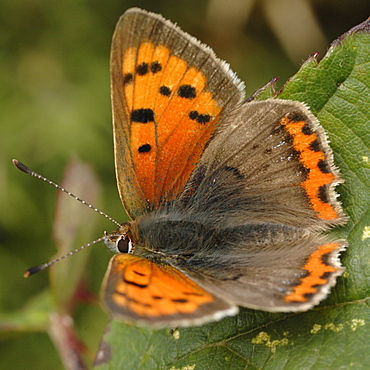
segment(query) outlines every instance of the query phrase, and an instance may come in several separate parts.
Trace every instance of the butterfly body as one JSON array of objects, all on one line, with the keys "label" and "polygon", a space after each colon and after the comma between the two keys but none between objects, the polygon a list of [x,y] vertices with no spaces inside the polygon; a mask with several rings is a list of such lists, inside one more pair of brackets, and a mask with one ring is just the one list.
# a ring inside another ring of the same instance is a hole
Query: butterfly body
[{"label": "butterfly body", "polygon": [[112,94],[117,182],[122,201],[132,220],[111,235],[106,235],[106,245],[120,253],[113,257],[105,278],[103,299],[108,309],[116,318],[156,327],[197,325],[237,313],[240,306],[275,312],[307,310],[324,298],[343,270],[337,257],[346,244],[321,233],[346,221],[333,189],[341,180],[323,129],[303,103],[275,99],[243,103],[242,84],[224,63],[218,59],[211,50],[160,16],[137,9],[129,9],[120,20],[113,38],[111,60]]}]

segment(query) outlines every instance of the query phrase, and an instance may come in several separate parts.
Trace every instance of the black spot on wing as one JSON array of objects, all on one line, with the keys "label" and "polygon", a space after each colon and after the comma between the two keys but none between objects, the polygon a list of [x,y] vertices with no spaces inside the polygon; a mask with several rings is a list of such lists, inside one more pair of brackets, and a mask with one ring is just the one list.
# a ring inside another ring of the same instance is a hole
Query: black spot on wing
[{"label": "black spot on wing", "polygon": [[152,63],[150,69],[153,74],[157,73],[162,70],[162,65],[157,61],[156,61]]},{"label": "black spot on wing", "polygon": [[160,94],[164,96],[170,96],[172,91],[171,90],[169,87],[165,86],[161,86],[159,90]]},{"label": "black spot on wing", "polygon": [[189,118],[192,120],[196,120],[199,115],[200,114],[196,111],[190,111],[189,114]]},{"label": "black spot on wing", "polygon": [[143,288],[142,289],[149,287],[148,286],[147,284],[139,284],[133,281],[129,280],[128,281],[125,277],[124,280],[124,282],[127,284],[135,286],[139,288]]},{"label": "black spot on wing", "polygon": [[207,123],[210,121],[210,115],[208,114],[200,114],[197,119],[197,122],[202,124]]},{"label": "black spot on wing", "polygon": [[315,152],[317,152],[321,151],[321,147],[319,142],[317,139],[313,141],[310,145],[310,149]]},{"label": "black spot on wing", "polygon": [[139,64],[136,68],[136,73],[141,76],[143,76],[147,74],[149,70],[149,66],[148,63],[143,63]]},{"label": "black spot on wing", "polygon": [[318,196],[321,201],[325,203],[329,203],[328,198],[326,187],[327,186],[323,185],[319,187],[318,192]]},{"label": "black spot on wing", "polygon": [[138,149],[139,153],[146,153],[151,151],[151,146],[149,144],[145,144],[141,146]]},{"label": "black spot on wing", "polygon": [[133,74],[131,73],[126,73],[123,77],[123,84],[127,85],[133,82]]},{"label": "black spot on wing", "polygon": [[210,121],[211,117],[209,114],[199,114],[199,112],[197,111],[190,111],[189,113],[189,117],[191,120],[195,120],[199,123],[202,124],[207,123]]},{"label": "black spot on wing", "polygon": [[193,86],[184,84],[180,86],[177,92],[178,96],[188,99],[192,99],[196,97],[196,90]]},{"label": "black spot on wing", "polygon": [[179,298],[180,299],[171,299],[172,302],[177,303],[188,303],[188,300],[187,299],[183,299]]},{"label": "black spot on wing", "polygon": [[133,111],[131,115],[131,120],[134,122],[143,123],[154,122],[154,113],[152,109],[147,109],[141,108],[143,109],[139,109],[133,110]]},{"label": "black spot on wing", "polygon": [[321,159],[320,159],[318,163],[318,166],[322,173],[331,173],[330,168],[328,164],[325,160]]},{"label": "black spot on wing", "polygon": [[302,130],[301,130],[303,134],[308,135],[308,136],[313,134],[314,133],[312,129],[311,128],[307,122],[302,128]]},{"label": "black spot on wing", "polygon": [[298,112],[291,112],[293,113],[289,113],[287,116],[288,119],[293,122],[297,122],[306,121],[306,117],[300,113]]}]

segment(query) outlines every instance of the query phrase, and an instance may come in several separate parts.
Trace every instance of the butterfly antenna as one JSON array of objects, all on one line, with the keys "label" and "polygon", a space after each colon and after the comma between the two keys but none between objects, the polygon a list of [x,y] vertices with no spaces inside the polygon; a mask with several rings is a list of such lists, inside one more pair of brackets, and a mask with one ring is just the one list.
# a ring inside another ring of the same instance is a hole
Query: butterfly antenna
[{"label": "butterfly antenna", "polygon": [[22,275],[26,278],[48,268],[52,265],[76,253],[92,245],[98,243],[96,242],[104,241],[105,237],[102,237],[92,242],[86,244],[72,251],[68,252],[68,253],[48,262],[31,268],[25,271],[24,275]]},{"label": "butterfly antenna", "polygon": [[44,177],[32,170],[28,167],[22,163],[15,159],[11,160],[15,166],[21,171],[31,176],[38,178],[62,191],[93,210],[108,219],[115,224],[120,227],[122,225],[116,221],[105,213],[94,207],[90,204],[65,189],[52,181]]}]

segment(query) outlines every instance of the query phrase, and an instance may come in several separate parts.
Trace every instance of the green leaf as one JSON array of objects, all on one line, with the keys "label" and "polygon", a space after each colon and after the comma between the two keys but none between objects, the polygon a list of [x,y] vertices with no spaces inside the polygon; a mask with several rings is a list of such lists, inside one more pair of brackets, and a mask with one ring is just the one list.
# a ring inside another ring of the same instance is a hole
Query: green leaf
[{"label": "green leaf", "polygon": [[[306,103],[317,116],[328,133],[335,156],[335,160],[346,183],[338,188],[345,211],[349,218],[348,224],[335,231],[342,237],[348,238],[349,247],[342,257],[346,270],[327,300],[317,307],[305,313],[291,314],[272,314],[242,308],[239,315],[200,327],[179,329],[172,336],[169,330],[153,330],[135,327],[112,321],[105,334],[96,359],[97,369],[128,368],[153,369],[243,369],[247,368],[292,369],[365,368],[370,362],[370,312],[369,308],[370,244],[370,68],[370,21],[368,20],[348,32],[335,41],[319,64],[314,55],[304,63],[298,73],[287,82],[279,96],[283,99],[299,100]],[[257,99],[264,99],[273,95],[273,82],[258,92]]]},{"label": "green leaf", "polygon": [[247,367],[271,369],[329,369],[352,364],[357,369],[370,362],[370,353],[368,346],[370,339],[370,333],[367,327],[370,319],[370,312],[364,302],[354,302],[346,304],[317,308],[306,313],[287,315],[265,314],[243,308],[238,317],[228,318],[219,323],[209,324],[198,328],[178,329],[179,337],[171,336],[169,330],[152,331],[148,329],[132,327],[113,321],[105,337],[98,356],[100,365],[98,369],[125,368],[156,369],[160,368],[177,369],[209,369],[243,369]]}]

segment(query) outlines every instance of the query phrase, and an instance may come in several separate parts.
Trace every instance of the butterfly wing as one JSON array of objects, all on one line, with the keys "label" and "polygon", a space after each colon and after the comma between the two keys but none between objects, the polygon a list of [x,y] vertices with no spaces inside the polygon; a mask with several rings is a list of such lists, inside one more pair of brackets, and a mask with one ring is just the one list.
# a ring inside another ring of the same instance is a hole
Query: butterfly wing
[{"label": "butterfly wing", "polygon": [[189,267],[189,263],[180,263],[177,267],[206,290],[216,296],[234,303],[240,306],[274,312],[303,311],[310,309],[326,297],[330,289],[335,283],[337,277],[343,273],[344,269],[341,265],[338,256],[345,246],[345,242],[341,240],[333,242],[322,238],[302,235],[298,238],[293,236],[295,231],[291,230],[291,236],[288,232],[284,232],[284,240],[280,239],[278,244],[272,241],[268,244],[261,245],[261,240],[266,237],[259,234],[259,240],[255,240],[254,246],[250,245],[248,238],[239,238],[234,245],[224,242],[224,255],[215,257],[210,266],[206,259],[195,257],[191,263],[197,268]]},{"label": "butterfly wing", "polygon": [[343,240],[332,241],[328,236],[320,235],[332,225],[343,223],[345,219],[334,192],[334,186],[341,181],[333,164],[332,155],[324,133],[315,118],[302,103],[279,100],[244,103],[237,118],[222,125],[205,151],[181,197],[168,207],[140,220],[139,227],[142,243],[160,251],[168,256],[168,261],[212,294],[242,306],[272,311],[294,311],[305,310],[318,303],[335,283],[335,279],[343,270],[338,259],[339,252],[346,246]]},{"label": "butterfly wing", "polygon": [[127,11],[119,20],[113,38],[111,53],[111,79],[116,173],[120,197],[129,215],[134,218],[156,208],[161,204],[173,200],[182,191],[202,154],[206,145],[223,117],[228,116],[243,99],[243,85],[230,70],[227,64],[217,59],[212,50],[158,15],[134,8]]},{"label": "butterfly wing", "polygon": [[[136,221],[138,241],[135,245],[135,255],[118,255],[113,258],[106,277],[105,302],[115,316],[152,325],[192,325],[236,312],[234,304],[271,311],[292,311],[307,310],[323,298],[343,270],[337,257],[346,244],[341,240],[332,240],[321,232],[346,221],[333,188],[341,181],[323,130],[313,115],[302,103],[278,100],[240,104],[242,86],[226,65],[215,57],[213,52],[160,16],[133,8],[119,20],[113,40],[111,59],[111,71],[116,169],[119,192],[127,211]],[[184,298],[187,291],[193,299]]]},{"label": "butterfly wing", "polygon": [[[238,212],[235,216],[232,206],[229,212],[222,210],[223,218],[234,224],[237,217],[242,223],[249,219],[260,222],[268,222],[320,229],[346,222],[343,212],[334,192],[335,186],[342,181],[334,165],[332,152],[328,144],[325,133],[315,116],[300,102],[273,99],[265,101],[244,103],[237,117],[230,120],[225,120],[205,151],[194,172],[186,190],[173,208],[185,203],[187,209],[207,212],[212,207],[219,207],[214,201],[221,197],[223,208],[233,203]],[[221,187],[213,187],[213,192],[209,193],[209,183],[220,177],[217,173],[233,173],[232,178],[240,180],[238,185],[228,184],[223,181]]]},{"label": "butterfly wing", "polygon": [[235,314],[238,310],[236,306],[216,297],[202,288],[176,269],[167,265],[156,264],[152,261],[128,254],[118,254],[112,258],[105,279],[103,292],[103,300],[109,310],[115,318],[132,321],[137,323],[159,327],[165,326],[169,327],[197,325],[207,321],[221,319],[222,317]]}]

